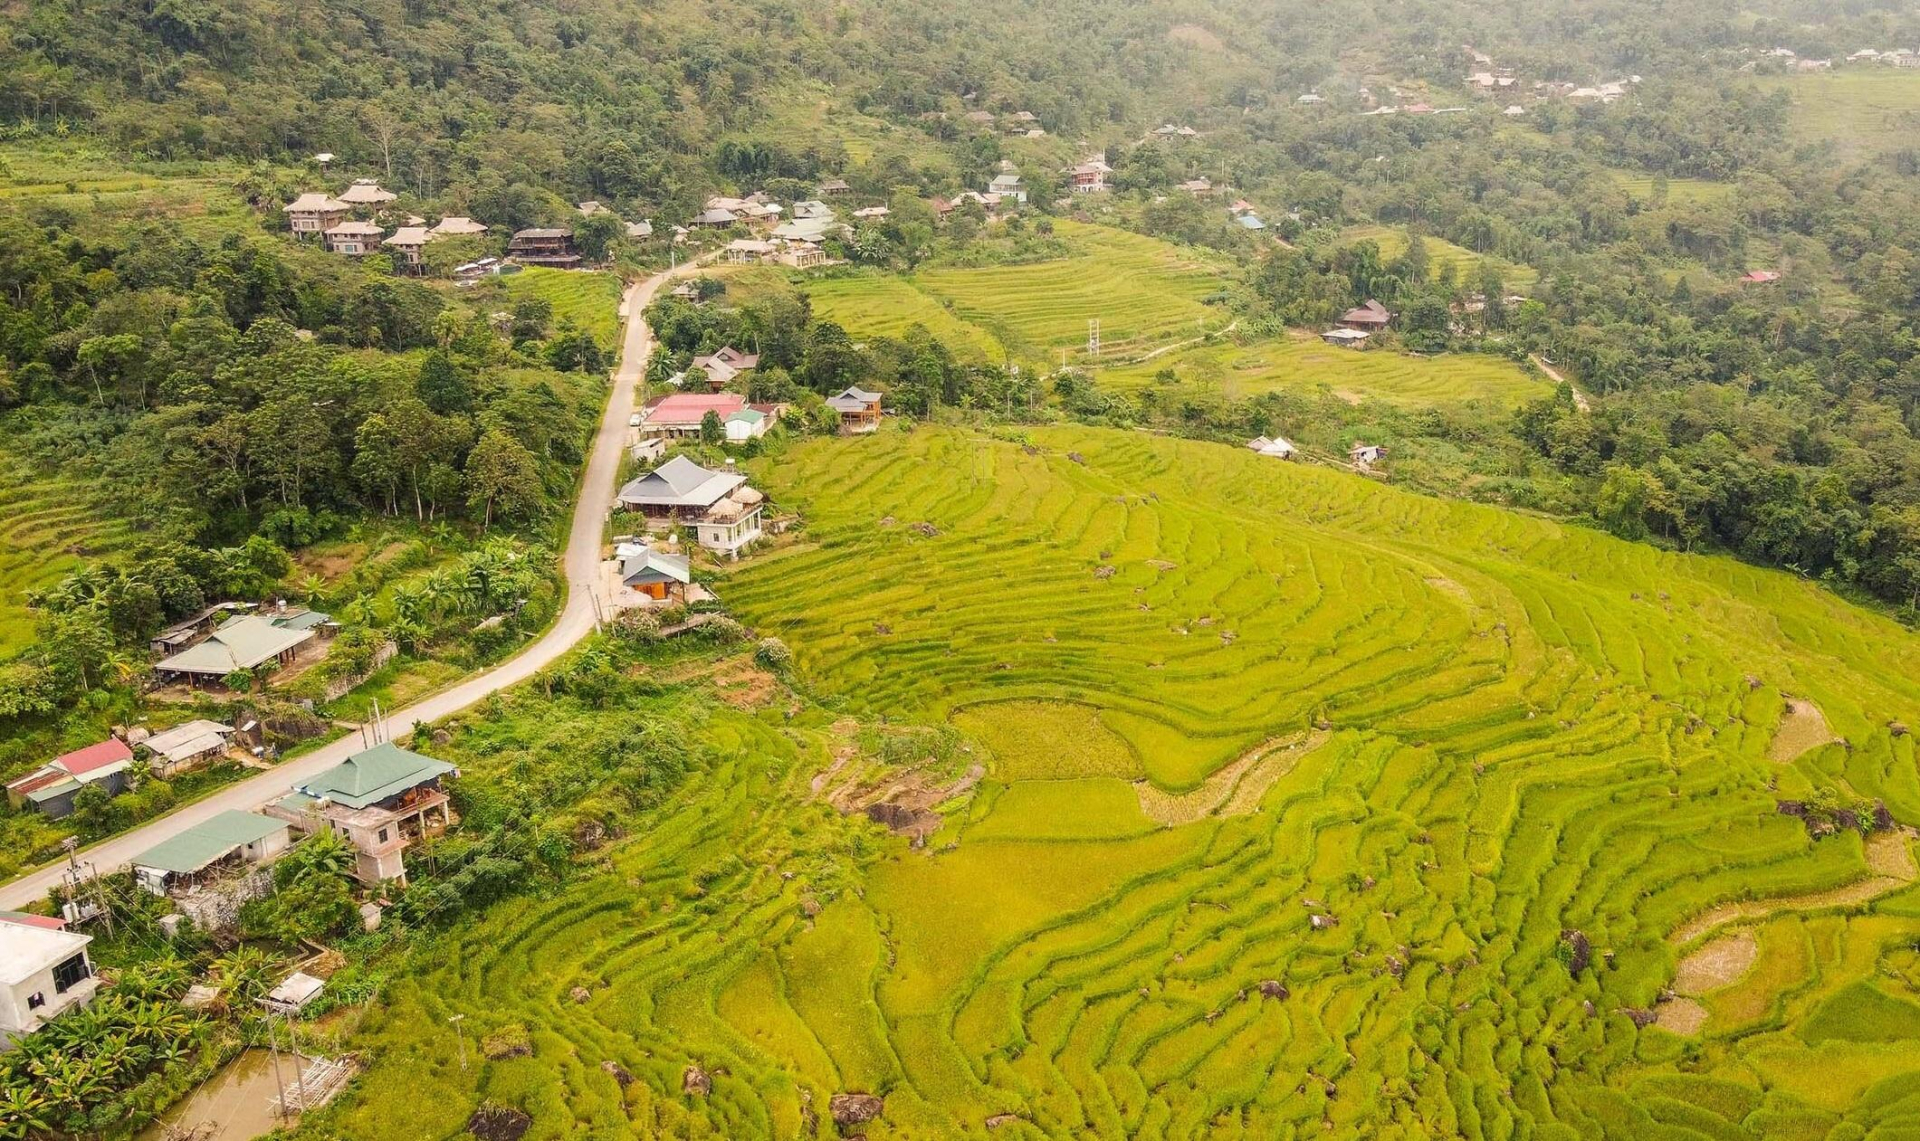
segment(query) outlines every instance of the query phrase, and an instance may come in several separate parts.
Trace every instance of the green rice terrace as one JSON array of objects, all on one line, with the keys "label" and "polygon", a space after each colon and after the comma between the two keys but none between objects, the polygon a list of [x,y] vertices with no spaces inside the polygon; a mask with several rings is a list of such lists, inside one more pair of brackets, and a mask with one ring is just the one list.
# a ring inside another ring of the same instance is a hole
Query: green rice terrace
[{"label": "green rice terrace", "polygon": [[1326,345],[1312,335],[1294,334],[1284,337],[1198,346],[1135,363],[1098,369],[1099,380],[1112,387],[1131,390],[1160,383],[1167,369],[1173,372],[1176,394],[1199,392],[1243,398],[1274,391],[1313,393],[1324,391],[1356,403],[1368,397],[1406,405],[1433,405],[1479,399],[1510,407],[1547,395],[1553,389],[1548,381],[1511,360],[1489,354],[1449,353],[1429,356],[1379,350],[1362,352]]},{"label": "green rice terrace", "polygon": [[805,286],[823,317],[841,323],[853,337],[897,335],[915,321],[960,347],[970,344],[995,361],[1008,352],[1022,359],[1058,362],[1061,350],[1084,356],[1090,319],[1099,320],[1104,354],[1126,357],[1224,328],[1231,320],[1224,310],[1203,303],[1226,287],[1226,270],[1207,255],[1116,228],[1054,220],[1055,235],[1069,247],[1068,256],[999,265],[926,267],[904,277],[873,274],[807,281]]},{"label": "green rice terrace", "polygon": [[[1854,828],[1857,806],[1882,800],[1895,822],[1920,820],[1920,771],[1906,726],[1920,716],[1920,638],[1798,579],[1719,558],[1680,556],[1513,512],[1414,496],[1372,481],[1207,444],[1095,429],[1045,429],[1019,438],[926,428],[799,445],[754,474],[808,523],[797,544],[739,568],[717,588],[743,620],[793,649],[795,695],[740,654],[712,665],[700,770],[587,877],[551,898],[513,902],[433,948],[361,1026],[375,1061],[360,1090],[310,1125],[308,1136],[451,1137],[482,1099],[526,1109],[533,1136],[830,1137],[851,1092],[885,1099],[868,1138],[1904,1138],[1920,1133],[1920,897],[1907,828]],[[512,763],[498,711],[461,726],[454,740],[475,780]],[[475,1059],[464,1069],[446,1019],[458,1013]]]},{"label": "green rice terrace", "polygon": [[29,646],[34,636],[34,619],[27,606],[27,592],[51,587],[92,557],[111,552],[127,533],[124,524],[102,509],[97,492],[85,479],[38,476],[26,462],[0,452],[0,661]]}]

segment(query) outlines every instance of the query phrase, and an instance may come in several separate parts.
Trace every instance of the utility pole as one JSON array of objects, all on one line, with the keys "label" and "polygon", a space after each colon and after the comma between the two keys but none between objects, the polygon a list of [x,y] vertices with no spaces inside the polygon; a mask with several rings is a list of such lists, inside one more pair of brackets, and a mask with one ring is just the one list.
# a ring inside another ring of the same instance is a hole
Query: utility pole
[{"label": "utility pole", "polygon": [[104,893],[104,887],[93,864],[89,862],[84,867],[77,857],[78,837],[70,836],[62,840],[62,846],[67,855],[68,900],[76,917],[83,917],[79,901],[89,888],[96,909],[103,919],[109,936],[115,932],[112,909]]},{"label": "utility pole", "polygon": [[278,1096],[278,1115],[284,1118],[288,1115],[288,1109],[285,1085],[280,1066],[279,1050],[275,1034],[271,1009],[268,1007],[267,1026],[272,1064]]},{"label": "utility pole", "polygon": [[308,1105],[308,1096],[304,1081],[304,1070],[302,1058],[298,1051],[296,1032],[292,1021],[288,1016],[282,1015],[289,1041],[289,1054],[294,1069],[296,1085],[300,1099],[300,1108],[303,1112]]}]

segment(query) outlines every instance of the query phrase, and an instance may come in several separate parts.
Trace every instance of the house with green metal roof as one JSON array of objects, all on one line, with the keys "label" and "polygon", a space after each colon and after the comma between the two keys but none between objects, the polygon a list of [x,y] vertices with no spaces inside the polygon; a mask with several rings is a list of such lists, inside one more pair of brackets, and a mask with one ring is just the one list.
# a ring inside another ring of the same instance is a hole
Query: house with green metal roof
[{"label": "house with green metal roof", "polygon": [[166,895],[173,889],[194,885],[233,869],[262,865],[278,857],[291,845],[289,822],[255,813],[229,809],[201,823],[188,827],[131,860],[136,884],[157,895]]},{"label": "house with green metal roof", "polygon": [[282,667],[292,664],[298,651],[333,626],[331,617],[323,613],[296,607],[276,612],[240,615],[226,621],[204,640],[159,661],[154,667],[156,674],[192,684],[217,683],[232,673],[274,663]]},{"label": "house with green metal roof", "polygon": [[448,796],[441,786],[442,778],[459,775],[455,765],[404,749],[389,741],[374,745],[297,784],[292,792],[267,806],[266,812],[307,832],[325,828],[346,840],[357,851],[356,876],[366,884],[406,879],[401,851],[415,840],[444,831],[452,822]]}]

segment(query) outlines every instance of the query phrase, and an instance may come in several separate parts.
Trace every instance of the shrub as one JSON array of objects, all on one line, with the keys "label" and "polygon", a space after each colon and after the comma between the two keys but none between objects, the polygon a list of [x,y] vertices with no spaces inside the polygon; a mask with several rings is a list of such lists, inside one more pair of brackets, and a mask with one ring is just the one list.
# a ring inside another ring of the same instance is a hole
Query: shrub
[{"label": "shrub", "polygon": [[792,664],[792,653],[788,646],[778,638],[770,636],[762,639],[757,643],[754,656],[757,663],[763,667],[777,674],[785,675],[790,671]]}]

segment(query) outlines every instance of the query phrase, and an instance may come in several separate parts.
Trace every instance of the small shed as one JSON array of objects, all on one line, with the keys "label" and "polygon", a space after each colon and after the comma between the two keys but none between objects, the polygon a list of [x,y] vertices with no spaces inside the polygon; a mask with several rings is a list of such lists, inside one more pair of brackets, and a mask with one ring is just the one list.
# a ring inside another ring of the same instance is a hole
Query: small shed
[{"label": "small shed", "polygon": [[317,998],[324,988],[323,980],[299,971],[295,971],[259,1001],[270,1011],[284,1015],[296,1013],[304,1008]]}]

